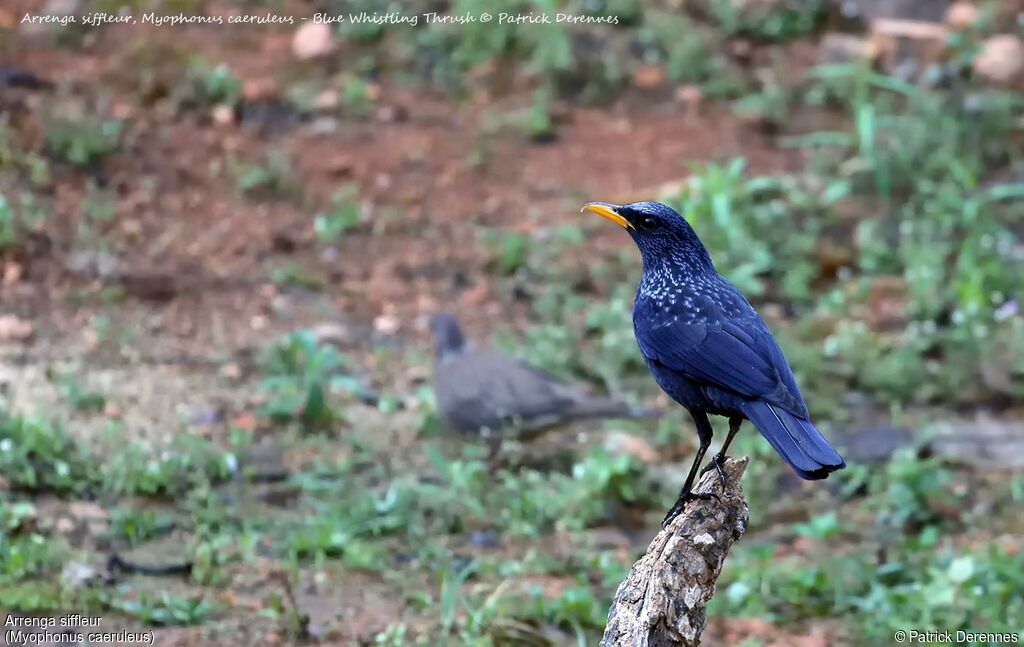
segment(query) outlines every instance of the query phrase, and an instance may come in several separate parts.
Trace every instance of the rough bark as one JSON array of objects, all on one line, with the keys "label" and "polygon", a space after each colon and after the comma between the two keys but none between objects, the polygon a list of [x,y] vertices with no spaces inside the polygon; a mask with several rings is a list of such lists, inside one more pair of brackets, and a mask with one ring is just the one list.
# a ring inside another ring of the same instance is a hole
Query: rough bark
[{"label": "rough bark", "polygon": [[633,566],[626,580],[619,585],[610,609],[601,647],[673,647],[698,645],[707,621],[706,604],[713,596],[716,583],[729,548],[746,530],[748,511],[740,483],[748,459],[727,459],[723,467],[728,480],[723,490],[715,470],[705,473],[693,491],[699,493],[713,492],[720,498],[691,501],[683,512],[655,537],[644,555]]}]

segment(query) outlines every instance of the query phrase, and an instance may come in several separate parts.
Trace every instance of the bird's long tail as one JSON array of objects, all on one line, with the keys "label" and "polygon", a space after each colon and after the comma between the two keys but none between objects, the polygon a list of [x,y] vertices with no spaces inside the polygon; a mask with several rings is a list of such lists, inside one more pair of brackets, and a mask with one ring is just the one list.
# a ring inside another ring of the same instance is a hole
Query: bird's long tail
[{"label": "bird's long tail", "polygon": [[575,402],[573,408],[573,416],[581,418],[624,418],[655,419],[660,418],[662,411],[648,407],[639,407],[607,398],[595,397],[587,397]]},{"label": "bird's long tail", "polygon": [[844,460],[808,419],[799,417],[779,407],[775,407],[762,401],[750,401],[743,405],[742,410],[760,432],[800,477],[807,480],[817,480],[826,478],[830,473],[846,466]]}]

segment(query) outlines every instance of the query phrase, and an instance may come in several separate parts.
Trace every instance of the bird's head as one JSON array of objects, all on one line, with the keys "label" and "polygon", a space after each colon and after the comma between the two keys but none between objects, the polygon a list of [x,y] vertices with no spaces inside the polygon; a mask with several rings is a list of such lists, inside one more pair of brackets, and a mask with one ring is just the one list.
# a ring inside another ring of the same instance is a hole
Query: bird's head
[{"label": "bird's head", "polygon": [[669,259],[695,268],[712,267],[710,255],[689,223],[671,207],[658,202],[643,201],[622,205],[599,202],[588,202],[581,210],[593,212],[622,226],[631,236],[640,250],[645,266],[653,267],[661,261]]},{"label": "bird's head", "polygon": [[429,323],[435,346],[436,356],[440,359],[458,354],[466,347],[467,342],[457,319],[452,313],[440,312],[431,317]]}]

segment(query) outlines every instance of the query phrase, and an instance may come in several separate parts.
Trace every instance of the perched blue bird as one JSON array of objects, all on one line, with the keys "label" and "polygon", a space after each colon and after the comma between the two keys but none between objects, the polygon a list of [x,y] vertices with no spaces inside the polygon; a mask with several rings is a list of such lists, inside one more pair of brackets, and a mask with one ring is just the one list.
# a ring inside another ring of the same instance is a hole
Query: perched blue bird
[{"label": "perched blue bird", "polygon": [[714,467],[724,480],[721,468],[729,445],[745,419],[749,419],[799,477],[809,480],[822,479],[845,466],[845,461],[814,426],[789,364],[769,329],[740,291],[717,272],[708,251],[688,222],[670,207],[656,202],[638,202],[625,205],[591,202],[582,208],[607,218],[626,229],[642,253],[643,269],[633,308],[634,334],[653,378],[667,394],[691,413],[700,440],[697,453],[677,501],[665,517],[664,526],[682,511],[687,501],[708,496],[692,494],[691,489],[713,435],[708,413],[729,418],[729,431],[723,447],[704,471]]}]

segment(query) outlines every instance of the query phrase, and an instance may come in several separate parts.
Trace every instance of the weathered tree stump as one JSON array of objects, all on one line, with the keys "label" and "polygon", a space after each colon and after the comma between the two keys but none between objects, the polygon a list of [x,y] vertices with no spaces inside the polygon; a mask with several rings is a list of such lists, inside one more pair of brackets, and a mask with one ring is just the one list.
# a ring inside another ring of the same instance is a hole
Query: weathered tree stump
[{"label": "weathered tree stump", "polygon": [[618,588],[610,609],[601,647],[673,647],[698,645],[707,622],[706,605],[714,594],[716,582],[730,547],[746,530],[748,511],[740,483],[749,459],[727,459],[723,467],[727,480],[724,490],[714,469],[705,473],[695,488],[696,493],[716,493],[719,499],[692,500],[683,512],[655,537],[644,555],[633,566],[627,578]]}]

